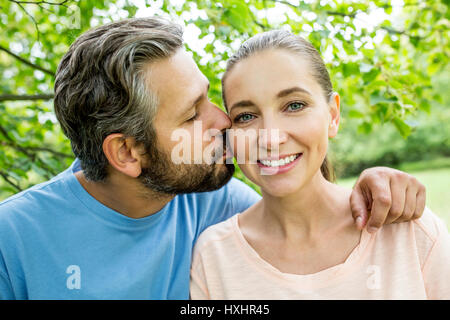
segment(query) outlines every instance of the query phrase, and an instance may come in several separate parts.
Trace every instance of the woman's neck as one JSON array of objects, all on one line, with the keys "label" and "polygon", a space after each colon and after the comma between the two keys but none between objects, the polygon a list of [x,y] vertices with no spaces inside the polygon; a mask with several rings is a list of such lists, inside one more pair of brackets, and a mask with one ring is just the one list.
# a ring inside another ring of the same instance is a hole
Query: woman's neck
[{"label": "woman's neck", "polygon": [[278,236],[290,241],[315,242],[316,238],[321,237],[324,233],[342,228],[350,222],[351,217],[349,201],[351,191],[327,181],[319,171],[310,181],[309,183],[293,194],[288,195],[281,197],[276,197],[262,190],[263,196],[260,213],[261,225],[271,229],[267,232],[275,232]]},{"label": "woman's neck", "polygon": [[361,232],[355,227],[351,213],[349,199],[352,191],[326,181],[319,172],[320,177],[315,176],[309,183],[293,194],[280,197],[276,197],[262,190],[263,199],[240,216],[238,221],[240,230],[247,241],[259,255],[263,259],[282,272],[297,274],[312,274],[344,262],[360,241]]}]

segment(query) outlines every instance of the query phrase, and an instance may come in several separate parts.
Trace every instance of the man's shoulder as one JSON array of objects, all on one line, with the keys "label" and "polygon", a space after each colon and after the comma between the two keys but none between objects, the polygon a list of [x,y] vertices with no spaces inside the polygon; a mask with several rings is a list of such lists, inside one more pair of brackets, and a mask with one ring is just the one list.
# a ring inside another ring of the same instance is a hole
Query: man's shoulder
[{"label": "man's shoulder", "polygon": [[225,187],[232,188],[237,190],[241,190],[252,191],[254,192],[254,190],[249,186],[242,181],[234,177],[230,179],[230,180],[225,186]]},{"label": "man's shoulder", "polygon": [[16,218],[20,216],[34,214],[43,210],[48,206],[57,204],[57,199],[63,199],[67,196],[67,192],[63,190],[64,186],[63,181],[65,177],[64,175],[59,175],[50,180],[39,184],[38,184],[20,192],[0,202],[0,221],[8,220],[12,218]]}]

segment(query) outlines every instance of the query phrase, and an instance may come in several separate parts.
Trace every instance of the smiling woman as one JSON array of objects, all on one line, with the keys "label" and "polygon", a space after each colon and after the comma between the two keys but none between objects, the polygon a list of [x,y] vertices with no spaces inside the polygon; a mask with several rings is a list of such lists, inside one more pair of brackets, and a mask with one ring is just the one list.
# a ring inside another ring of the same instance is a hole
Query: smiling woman
[{"label": "smiling woman", "polygon": [[[229,112],[231,118],[238,127],[246,126],[252,115],[248,113],[242,113],[238,114],[232,110],[236,107],[256,107],[255,102],[250,100],[242,100],[229,103],[232,99],[227,99],[227,89],[225,85],[226,80],[233,75],[233,69],[238,62],[242,62],[245,66],[246,58],[261,55],[261,51],[271,47],[285,50],[286,61],[299,60],[292,57],[288,52],[296,53],[302,57],[306,57],[307,65],[299,66],[300,70],[307,70],[316,81],[319,86],[314,94],[319,97],[323,96],[325,100],[331,100],[333,96],[335,100],[339,100],[339,96],[333,92],[331,81],[327,70],[320,56],[313,46],[303,38],[299,37],[294,41],[289,37],[281,37],[278,35],[284,31],[277,31],[270,34],[263,34],[253,37],[251,41],[244,43],[238,52],[231,57],[227,64],[227,70],[222,79],[223,93],[223,98],[225,106]],[[286,104],[282,106],[286,112],[294,113],[307,108],[312,104],[313,94],[304,87],[296,86],[289,86],[284,76],[291,68],[293,64],[287,63],[283,66],[275,63],[270,70],[266,70],[268,74],[261,74],[258,65],[253,69],[249,66],[246,74],[250,74],[254,76],[249,83],[236,82],[230,81],[238,89],[229,91],[233,93],[240,93],[239,87],[252,84],[260,90],[258,93],[262,93],[265,89],[264,84],[264,79],[276,74],[279,78],[274,78],[274,83],[285,83],[284,86],[278,85],[279,90],[275,96],[278,100]],[[321,165],[321,171],[325,178],[330,181],[335,181],[335,177],[333,169],[326,155]],[[272,174],[274,170],[270,169],[265,174]],[[285,66],[286,72],[277,68]],[[262,64],[270,64],[270,61],[262,61]],[[265,95],[259,94],[260,99]],[[337,101],[337,106],[339,109],[339,101]],[[243,121],[243,117],[247,120]]]},{"label": "smiling woman", "polygon": [[[319,54],[312,45],[302,38],[285,31],[269,31],[248,39],[230,60],[222,81],[224,102],[232,122],[233,151],[236,157],[240,150],[247,150],[244,161],[238,161],[240,169],[253,182],[261,188],[262,200],[240,214],[208,229],[201,235],[195,247],[191,272],[191,297],[195,299],[431,299],[450,297],[450,241],[444,224],[429,210],[419,220],[384,226],[375,233],[356,229],[351,218],[350,199],[351,189],[336,185],[330,179],[326,157],[329,139],[337,136],[340,120],[340,97],[332,88],[328,73]],[[257,150],[256,162],[251,162],[252,155],[249,150]],[[249,139],[239,139],[242,133]]]}]

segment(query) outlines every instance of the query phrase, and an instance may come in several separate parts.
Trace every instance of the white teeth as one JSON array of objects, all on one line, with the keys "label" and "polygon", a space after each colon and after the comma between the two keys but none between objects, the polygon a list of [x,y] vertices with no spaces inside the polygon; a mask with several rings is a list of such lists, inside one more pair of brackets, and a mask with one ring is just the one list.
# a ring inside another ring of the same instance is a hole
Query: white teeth
[{"label": "white teeth", "polygon": [[261,163],[266,166],[275,167],[283,166],[294,161],[297,157],[297,155],[293,155],[277,160],[260,160]]}]

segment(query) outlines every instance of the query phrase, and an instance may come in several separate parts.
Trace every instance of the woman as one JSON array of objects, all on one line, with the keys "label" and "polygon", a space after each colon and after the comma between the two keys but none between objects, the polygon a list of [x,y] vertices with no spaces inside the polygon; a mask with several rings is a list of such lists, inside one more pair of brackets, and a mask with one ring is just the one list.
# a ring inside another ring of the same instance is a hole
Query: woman
[{"label": "woman", "polygon": [[[385,226],[373,234],[355,229],[349,206],[350,190],[334,184],[326,156],[329,139],[337,134],[340,118],[340,97],[333,90],[328,73],[320,56],[311,44],[300,37],[284,31],[269,31],[256,36],[245,42],[227,64],[227,69],[222,81],[224,100],[233,125],[230,138],[234,143],[235,157],[238,150],[258,150],[256,161],[252,161],[247,153],[240,168],[249,179],[261,187],[263,199],[244,212],[206,230],[200,237],[194,250],[191,274],[191,298],[196,299],[427,299],[450,298],[450,240],[445,226],[428,208],[419,220]],[[247,139],[238,139],[245,132]],[[258,132],[257,135],[246,134],[251,131]],[[265,129],[267,134],[260,134]]]}]

